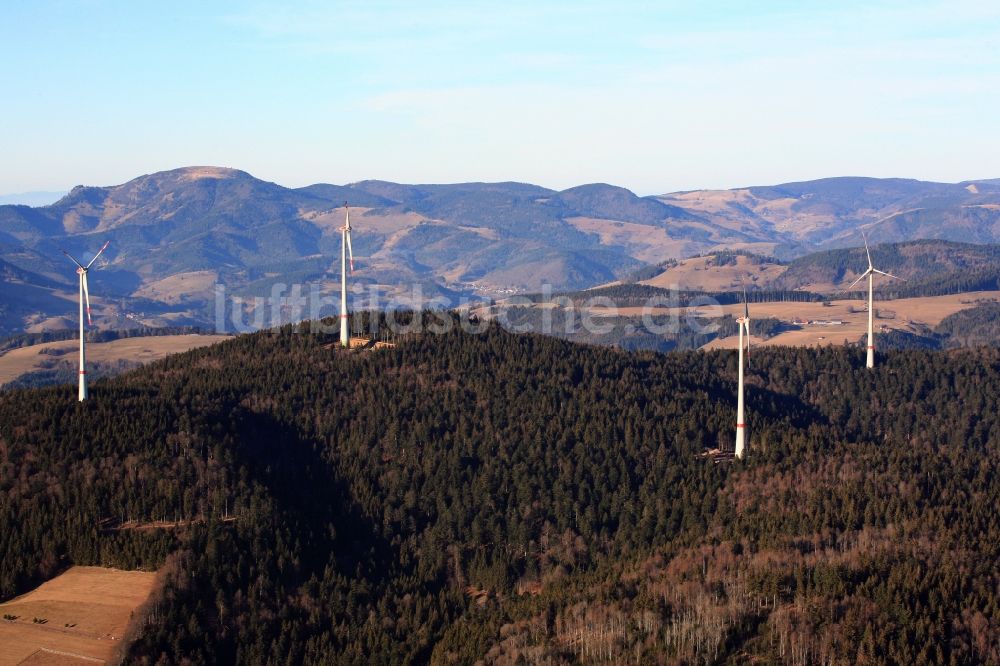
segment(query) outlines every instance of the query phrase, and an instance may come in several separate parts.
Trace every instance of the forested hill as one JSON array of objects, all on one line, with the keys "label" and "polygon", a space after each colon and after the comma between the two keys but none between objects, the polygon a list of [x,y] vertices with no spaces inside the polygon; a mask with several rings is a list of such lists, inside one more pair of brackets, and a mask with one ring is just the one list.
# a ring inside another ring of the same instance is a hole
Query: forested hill
[{"label": "forested hill", "polygon": [[[877,282],[877,288],[912,295],[933,295],[995,289],[1000,282],[1000,245],[980,245],[937,240],[917,240],[912,242],[875,244],[871,248],[871,256],[876,267],[905,279],[906,283],[884,279]],[[812,288],[819,291],[839,291],[848,287],[868,266],[864,246],[813,253],[790,262],[786,271],[776,278],[768,287],[775,289],[793,289]]]},{"label": "forested hill", "polygon": [[[1000,663],[1000,580],[995,564],[1000,553],[1000,410],[1000,351],[900,352],[880,357],[876,371],[866,371],[859,351],[842,348],[755,350],[748,393],[750,448],[746,462],[716,465],[697,454],[732,439],[736,366],[734,353],[629,353],[489,328],[482,334],[415,335],[395,348],[363,353],[342,353],[325,336],[279,331],[256,334],[178,356],[93,386],[91,401],[79,405],[70,387],[16,391],[0,395],[0,597],[15,595],[71,563],[165,568],[168,584],[148,609],[126,660],[130,663],[486,663],[711,663]],[[186,527],[128,530],[138,522],[181,520]]]}]

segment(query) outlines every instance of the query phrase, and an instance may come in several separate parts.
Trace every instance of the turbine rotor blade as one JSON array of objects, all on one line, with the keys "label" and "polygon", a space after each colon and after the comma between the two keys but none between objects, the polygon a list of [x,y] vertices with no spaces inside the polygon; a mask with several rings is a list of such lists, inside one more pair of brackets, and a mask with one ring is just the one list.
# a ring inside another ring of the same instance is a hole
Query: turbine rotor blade
[{"label": "turbine rotor blade", "polygon": [[82,269],[85,267],[71,255],[64,249],[61,251],[74,263],[80,268]]},{"label": "turbine rotor blade", "polygon": [[847,288],[848,290],[852,288],[863,279],[869,275],[874,269],[870,268],[863,273]]},{"label": "turbine rotor blade", "polygon": [[88,269],[94,264],[99,256],[103,253],[110,243],[110,241],[106,241],[105,243],[94,257],[88,264],[86,267]]},{"label": "turbine rotor blade", "polygon": [[89,298],[89,287],[86,269],[81,274],[81,278],[86,305],[86,310],[88,325],[92,325],[91,314],[91,310]]},{"label": "turbine rotor blade", "polygon": [[350,269],[353,274],[354,271],[353,252],[351,238],[351,230],[349,226],[346,232],[346,236],[347,246],[350,262]]},{"label": "turbine rotor blade", "polygon": [[347,200],[344,202],[345,214],[345,225],[341,229],[344,235],[343,240],[346,245],[347,252],[350,260],[350,270],[352,274],[354,272],[353,253],[351,238],[351,232],[352,228],[350,224],[349,208]]},{"label": "turbine rotor blade", "polygon": [[873,272],[902,281],[906,281],[906,279],[902,278],[886,272],[876,269],[872,269]]},{"label": "turbine rotor blade", "polygon": [[863,231],[862,233],[863,237],[868,261],[869,269],[873,269],[873,265],[866,236]]},{"label": "turbine rotor blade", "polygon": [[750,351],[751,347],[750,332],[750,322],[749,317],[744,319],[744,324],[746,332],[747,338],[747,362],[748,368],[750,363]]}]

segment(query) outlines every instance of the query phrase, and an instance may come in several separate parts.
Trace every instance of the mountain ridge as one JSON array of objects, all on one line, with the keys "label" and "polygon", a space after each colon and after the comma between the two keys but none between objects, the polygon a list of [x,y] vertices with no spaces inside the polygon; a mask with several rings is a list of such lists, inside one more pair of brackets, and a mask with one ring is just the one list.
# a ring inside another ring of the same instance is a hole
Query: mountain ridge
[{"label": "mountain ridge", "polygon": [[[1000,180],[980,180],[951,184],[902,179],[842,177],[729,190],[700,190],[645,197],[606,182],[586,184],[559,191],[521,182],[434,184],[403,184],[371,179],[345,185],[319,183],[291,189],[234,168],[199,166],[141,175],[118,186],[77,186],[58,201],[44,207],[0,206],[0,260],[60,284],[71,293],[75,281],[59,250],[84,257],[106,239],[113,242],[94,294],[120,301],[119,321],[152,284],[211,272],[220,286],[249,295],[267,296],[274,282],[310,283],[335,292],[344,200],[354,207],[355,249],[360,269],[354,281],[364,288],[380,285],[387,299],[401,297],[411,284],[425,284],[427,297],[448,294],[473,298],[537,290],[546,282],[555,290],[579,289],[620,278],[647,264],[731,248],[792,259],[812,251],[859,245],[858,229],[865,229],[876,243],[930,237],[957,241],[1000,242]],[[171,321],[148,321],[152,326],[204,323],[212,304],[203,296],[173,293],[168,300],[189,302],[188,311],[144,301],[143,308]],[[0,330],[17,331],[26,325],[21,319],[0,321]],[[42,312],[43,318],[73,313],[73,304],[65,298],[66,310]]]}]

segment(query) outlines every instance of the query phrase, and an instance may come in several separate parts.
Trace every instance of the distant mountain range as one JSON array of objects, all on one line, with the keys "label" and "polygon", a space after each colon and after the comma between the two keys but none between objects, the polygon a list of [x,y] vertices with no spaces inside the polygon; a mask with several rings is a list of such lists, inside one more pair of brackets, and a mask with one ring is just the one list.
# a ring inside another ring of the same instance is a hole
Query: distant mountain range
[{"label": "distant mountain range", "polygon": [[38,207],[0,204],[0,332],[64,326],[75,317],[75,277],[61,247],[84,259],[106,240],[113,242],[104,265],[92,279],[101,325],[209,323],[215,284],[223,284],[232,295],[269,296],[273,282],[312,283],[331,293],[339,274],[339,227],[343,224],[345,200],[352,208],[359,285],[381,285],[389,296],[404,296],[417,284],[425,297],[494,296],[551,284],[554,290],[582,288],[618,279],[643,266],[722,249],[743,249],[790,259],[818,250],[859,245],[861,228],[877,243],[927,238],[979,243],[1000,242],[1000,179],[948,184],[898,179],[840,178],[722,191],[705,190],[643,197],[613,185],[591,184],[558,191],[523,183],[470,183],[447,185],[408,185],[369,180],[348,185],[319,184],[294,189],[263,181],[241,171],[214,167],[188,167],[139,177],[116,187],[77,187],[54,204]]}]

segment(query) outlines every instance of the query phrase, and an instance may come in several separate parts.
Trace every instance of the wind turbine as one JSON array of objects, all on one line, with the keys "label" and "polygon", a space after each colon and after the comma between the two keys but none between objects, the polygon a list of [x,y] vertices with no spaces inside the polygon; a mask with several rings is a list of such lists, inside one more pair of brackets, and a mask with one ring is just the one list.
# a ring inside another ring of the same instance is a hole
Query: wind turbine
[{"label": "wind turbine", "polygon": [[744,329],[746,333],[746,350],[747,362],[749,362],[750,330],[750,320],[745,285],[743,289],[744,303],[744,312],[742,317],[737,318],[739,333],[739,354],[738,385],[737,414],[735,449],[736,458],[743,458],[746,441],[746,432],[744,410]]},{"label": "wind turbine", "polygon": [[345,225],[340,228],[342,235],[341,297],[341,312],[340,316],[341,322],[341,343],[343,348],[348,348],[350,344],[350,335],[348,327],[347,288],[347,275],[348,255],[350,258],[350,268],[352,275],[354,270],[353,259],[353,252],[351,244],[351,228],[349,216],[349,208],[347,202],[345,202]]},{"label": "wind turbine", "polygon": [[848,288],[848,290],[854,286],[864,278],[868,276],[868,318],[867,341],[867,368],[874,368],[874,329],[873,320],[874,316],[873,301],[873,276],[877,273],[881,275],[905,281],[905,279],[874,268],[866,237],[862,231],[868,263],[868,267],[866,271],[859,276]]},{"label": "wind turbine", "polygon": [[84,308],[86,302],[86,310],[87,324],[91,324],[91,310],[89,300],[89,291],[87,275],[89,270],[111,242],[107,241],[89,263],[85,267],[64,249],[63,253],[78,266],[77,271],[79,279],[80,340],[79,365],[79,388],[78,399],[81,403],[88,398],[88,392],[86,378],[85,351],[85,333]]}]

